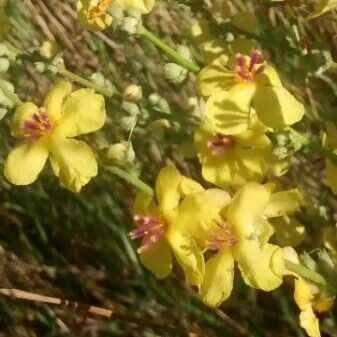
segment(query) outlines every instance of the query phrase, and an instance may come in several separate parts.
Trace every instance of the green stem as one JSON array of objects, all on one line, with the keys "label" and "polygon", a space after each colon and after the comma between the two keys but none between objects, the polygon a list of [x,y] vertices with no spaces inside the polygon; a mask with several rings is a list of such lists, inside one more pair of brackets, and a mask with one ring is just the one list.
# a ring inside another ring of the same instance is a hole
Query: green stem
[{"label": "green stem", "polygon": [[16,105],[22,104],[23,103],[17,95],[9,90],[2,79],[0,79],[0,89],[4,94],[6,96]]},{"label": "green stem", "polygon": [[306,279],[324,287],[325,285],[326,287],[326,282],[324,278],[319,274],[316,272],[309,269],[308,269],[302,265],[292,262],[288,260],[285,260],[285,265],[287,270],[291,271],[300,276]]},{"label": "green stem", "polygon": [[105,96],[109,97],[113,96],[114,92],[113,90],[106,88],[103,87],[78,75],[64,68],[59,67],[58,70],[60,74],[86,87],[93,88],[96,92],[100,93]]},{"label": "green stem", "polygon": [[137,188],[152,196],[154,192],[152,188],[145,183],[136,176],[129,173],[115,166],[106,167],[107,170],[121,178],[127,182],[133,185]]},{"label": "green stem", "polygon": [[152,33],[142,26],[139,33],[143,36],[164,52],[176,63],[180,65],[193,72],[197,73],[200,71],[200,67],[194,63],[185,58],[166,44],[166,43],[157,37]]}]

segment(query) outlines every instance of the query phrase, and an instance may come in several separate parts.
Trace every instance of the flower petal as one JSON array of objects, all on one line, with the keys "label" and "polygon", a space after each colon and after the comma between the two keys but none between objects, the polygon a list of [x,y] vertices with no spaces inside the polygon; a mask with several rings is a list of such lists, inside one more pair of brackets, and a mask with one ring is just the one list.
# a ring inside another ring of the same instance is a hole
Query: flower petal
[{"label": "flower petal", "polygon": [[54,142],[54,146],[51,147],[51,154],[50,161],[54,172],[60,179],[67,188],[74,192],[80,192],[81,188],[88,183],[91,178],[97,175],[97,171],[98,169],[96,159],[94,154],[90,147],[84,142],[72,139],[60,138]]},{"label": "flower petal", "polygon": [[303,196],[301,192],[297,189],[292,189],[292,190],[273,193],[270,198],[268,205],[265,210],[263,214],[267,217],[277,217],[289,214],[294,212],[298,210],[301,206],[303,202]]},{"label": "flower petal", "polygon": [[64,136],[68,137],[73,137],[95,131],[99,129],[104,125],[106,118],[106,114],[104,97],[95,93],[93,89],[81,89],[73,92],[66,100],[63,106],[61,120],[59,124],[59,129]]},{"label": "flower petal", "polygon": [[30,102],[26,102],[24,103],[19,105],[16,109],[11,122],[11,134],[16,137],[22,137],[23,135],[23,124],[25,120],[27,120],[31,119],[34,114],[38,113],[39,109],[36,105]]},{"label": "flower petal", "polygon": [[61,116],[62,108],[63,103],[66,97],[70,94],[72,90],[72,86],[70,82],[62,81],[61,81],[53,87],[49,92],[45,98],[43,103],[43,107],[46,108],[49,118],[51,118],[54,122],[59,120]]},{"label": "flower petal", "polygon": [[315,4],[314,11],[307,16],[308,21],[309,20],[317,17],[329,11],[335,7],[337,6],[337,0],[320,0]]},{"label": "flower petal", "polygon": [[185,276],[186,282],[190,285],[200,286],[202,282],[204,274],[205,266],[203,255],[201,250],[191,236],[190,236],[172,228],[170,228],[167,234],[167,238],[169,242],[176,259],[178,263],[182,268]]},{"label": "flower petal", "polygon": [[282,282],[282,275],[284,268],[284,262],[281,248],[271,244],[265,244],[260,246],[258,242],[252,239],[253,240],[245,240],[236,247],[234,247],[234,257],[238,262],[241,273],[245,283],[254,288],[266,291],[270,291],[278,287]]},{"label": "flower petal", "polygon": [[127,9],[135,8],[141,12],[143,14],[149,13],[152,9],[154,5],[155,1],[153,0],[117,0],[116,3],[123,7],[124,10],[129,10]]},{"label": "flower petal", "polygon": [[140,259],[143,265],[153,273],[157,278],[162,279],[168,276],[172,268],[172,255],[171,250],[169,245],[165,239],[161,239],[161,240],[151,246],[151,248],[140,254]]},{"label": "flower petal", "polygon": [[139,192],[136,197],[135,199],[134,206],[134,214],[147,215],[151,215],[157,217],[161,217],[160,211],[156,205],[155,205],[153,200],[151,196],[148,194],[144,192]]},{"label": "flower petal", "polygon": [[197,240],[200,246],[203,246],[206,234],[215,226],[217,227],[216,221],[220,220],[220,212],[227,206],[230,201],[230,196],[227,192],[217,189],[210,189],[208,190],[187,195],[181,203],[179,209],[179,214],[172,225],[175,229],[183,232]]},{"label": "flower petal", "polygon": [[316,317],[312,308],[309,304],[305,309],[301,311],[300,316],[300,326],[304,329],[306,330],[307,334],[311,337],[319,337],[321,336],[319,328],[319,321],[317,317]]},{"label": "flower petal", "polygon": [[39,174],[42,170],[48,157],[48,149],[45,143],[39,142],[33,142],[31,143],[24,143],[17,146],[11,150],[9,154],[5,163],[4,172],[6,178],[12,183],[16,185],[26,185],[30,184],[36,180]]},{"label": "flower petal", "polygon": [[289,93],[285,88],[280,86],[276,87],[258,87],[253,98],[253,105],[260,121],[267,126],[275,129],[279,129],[297,122],[301,120],[305,112],[303,104],[296,100],[296,98]]},{"label": "flower petal", "polygon": [[205,97],[210,96],[220,91],[225,91],[231,88],[235,84],[236,80],[233,72],[227,70],[215,61],[215,64],[210,64],[212,65],[207,66],[200,71],[197,78],[197,88],[200,94]]},{"label": "flower petal", "polygon": [[225,300],[230,296],[233,287],[234,271],[234,260],[231,251],[228,249],[223,249],[216,254],[211,257],[206,263],[205,268],[205,275],[200,290],[200,296],[204,303],[212,307],[217,307]]},{"label": "flower petal", "polygon": [[258,216],[262,215],[269,201],[271,193],[270,189],[266,186],[253,182],[249,182],[236,192],[228,208],[227,217],[228,221],[235,229],[236,235],[241,238],[245,239],[255,234],[256,229],[254,223]]},{"label": "flower petal", "polygon": [[218,132],[229,135],[242,133],[248,129],[250,114],[250,106],[252,97],[255,91],[255,85],[238,85],[227,91],[221,91],[214,94],[207,101],[205,108],[205,112],[214,129]]},{"label": "flower petal", "polygon": [[195,182],[191,179],[182,176],[176,168],[172,166],[167,166],[162,169],[158,175],[156,182],[155,190],[159,205],[159,207],[167,219],[172,221],[177,213],[177,207],[179,204],[180,200],[185,194],[202,189],[201,185]]}]

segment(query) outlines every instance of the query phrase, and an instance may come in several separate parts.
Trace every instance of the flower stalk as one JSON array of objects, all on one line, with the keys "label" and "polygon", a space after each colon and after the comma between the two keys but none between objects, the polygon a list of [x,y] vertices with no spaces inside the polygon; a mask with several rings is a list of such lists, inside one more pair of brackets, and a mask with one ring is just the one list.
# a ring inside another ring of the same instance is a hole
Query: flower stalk
[{"label": "flower stalk", "polygon": [[200,67],[196,64],[192,62],[185,58],[173,49],[167,45],[167,44],[144,27],[142,26],[140,29],[140,34],[152,43],[158,48],[162,50],[166,55],[170,57],[172,61],[178,64],[192,72],[197,73],[200,71]]},{"label": "flower stalk", "polygon": [[110,97],[114,95],[114,91],[111,89],[103,87],[78,75],[62,67],[58,67],[58,72],[62,75],[86,87],[94,89],[96,92],[108,97]]},{"label": "flower stalk", "polygon": [[145,183],[136,176],[125,171],[115,166],[106,167],[107,170],[139,189],[139,190],[143,191],[149,195],[152,196],[154,192],[152,188]]}]

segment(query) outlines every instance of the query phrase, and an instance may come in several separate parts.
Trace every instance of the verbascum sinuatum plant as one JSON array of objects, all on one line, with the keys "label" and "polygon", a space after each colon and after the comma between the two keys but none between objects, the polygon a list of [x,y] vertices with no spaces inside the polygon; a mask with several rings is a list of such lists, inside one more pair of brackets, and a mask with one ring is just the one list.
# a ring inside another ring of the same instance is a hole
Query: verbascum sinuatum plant
[{"label": "verbascum sinuatum plant", "polygon": [[[193,260],[190,255],[198,251],[184,250],[183,245],[177,253],[179,260],[186,262],[195,261],[201,252],[208,252],[209,257],[198,273],[205,274],[199,287],[199,293],[202,300],[208,305],[214,307],[219,305],[230,296],[233,287],[234,271],[234,260],[238,263],[241,274],[246,284],[254,288],[266,291],[270,291],[278,287],[282,282],[282,275],[284,268],[284,262],[281,248],[268,242],[273,232],[273,228],[267,219],[284,215],[293,212],[298,206],[298,190],[272,193],[273,185],[264,185],[254,182],[245,184],[231,199],[228,193],[217,189],[211,189],[187,195],[181,203],[179,214],[174,224],[175,231],[184,233],[194,239],[199,251]],[[195,270],[195,264],[189,270]],[[188,254],[189,259],[183,254]]]},{"label": "verbascum sinuatum plant", "polygon": [[127,10],[133,8],[137,10],[142,14],[149,13],[152,9],[154,5],[155,0],[77,0],[77,12],[79,21],[82,26],[87,29],[93,31],[100,31],[105,29],[111,25],[113,21],[113,18],[109,11],[110,6],[116,5],[120,6],[123,10]]},{"label": "verbascum sinuatum plant", "polygon": [[82,89],[72,92],[72,85],[68,82],[60,82],[49,92],[40,107],[31,102],[26,102],[18,106],[13,116],[11,126],[11,132],[13,136],[23,139],[23,143],[19,144],[11,150],[5,163],[4,174],[9,181],[16,185],[27,185],[34,182],[45,165],[48,156],[53,172],[70,191],[79,192],[83,186],[87,184],[91,178],[97,175],[98,167],[94,152],[86,143],[71,138],[98,130],[104,125],[106,119],[105,102],[103,96],[96,94],[93,89]]},{"label": "verbascum sinuatum plant", "polygon": [[[191,270],[184,269],[187,281],[191,284],[200,284],[203,274],[198,272],[203,261],[202,254],[188,235],[183,235],[174,229],[177,227],[174,224],[180,212],[180,203],[185,196],[203,190],[202,186],[193,180],[183,176],[173,166],[167,166],[159,172],[156,182],[155,189],[155,199],[141,191],[136,197],[134,207],[134,221],[137,227],[130,232],[130,237],[135,240],[141,238],[141,244],[137,251],[144,266],[152,272],[159,278],[164,278],[169,275],[172,268],[173,252],[179,251],[180,247],[184,247],[186,254],[175,255],[179,263],[181,262],[182,266],[186,265],[191,266]],[[178,258],[181,256],[188,261],[182,261]],[[189,211],[193,212],[193,208]]]},{"label": "verbascum sinuatum plant", "polygon": [[214,129],[223,134],[237,134],[245,131],[248,129],[252,108],[254,108],[259,120],[266,126],[273,129],[281,129],[288,125],[293,124],[301,120],[305,112],[303,104],[298,101],[288,90],[283,87],[280,79],[275,69],[264,61],[261,60],[261,55],[259,51],[255,50],[249,55],[237,54],[231,57],[221,56],[211,64],[202,69],[198,76],[197,86],[200,94],[207,99],[206,103],[205,112]]}]

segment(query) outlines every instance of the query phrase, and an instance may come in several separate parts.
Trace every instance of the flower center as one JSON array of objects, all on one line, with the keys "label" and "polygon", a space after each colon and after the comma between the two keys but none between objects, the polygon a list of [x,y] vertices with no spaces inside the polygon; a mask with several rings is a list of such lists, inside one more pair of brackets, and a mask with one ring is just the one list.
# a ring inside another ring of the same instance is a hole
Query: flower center
[{"label": "flower center", "polygon": [[52,124],[50,120],[46,109],[42,107],[38,110],[37,114],[36,112],[31,115],[31,118],[24,121],[21,128],[22,128],[23,132],[23,137],[28,140],[36,140],[48,134],[52,131]]},{"label": "flower center", "polygon": [[89,5],[87,18],[89,23],[92,24],[94,24],[95,23],[97,19],[104,19],[104,17],[107,11],[113,0],[97,0],[93,2],[94,4]]},{"label": "flower center", "polygon": [[231,247],[235,245],[237,241],[237,239],[230,227],[225,222],[221,221],[217,221],[216,223],[217,227],[209,233],[209,234],[205,242],[205,246],[207,250],[217,250],[228,247],[227,248]]},{"label": "flower center", "polygon": [[254,80],[255,76],[262,73],[264,71],[266,64],[265,62],[261,62],[261,54],[257,51],[253,51],[250,56],[243,55],[241,54],[237,54],[235,60],[235,75],[240,79],[246,81],[250,81]]},{"label": "flower center", "polygon": [[215,156],[219,156],[223,154],[224,154],[225,150],[230,148],[235,144],[235,140],[234,136],[230,135],[225,135],[220,133],[216,133],[212,138],[207,141],[207,148],[211,150],[212,154]]},{"label": "flower center", "polygon": [[140,254],[146,251],[154,244],[159,241],[164,234],[166,230],[166,225],[165,220],[150,216],[146,216],[137,214],[133,218],[137,226],[138,227],[129,233],[130,237],[134,240],[142,237],[142,242],[140,247],[138,248],[137,252]]}]

